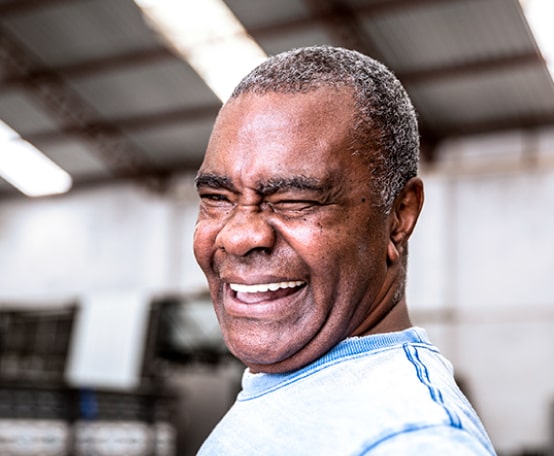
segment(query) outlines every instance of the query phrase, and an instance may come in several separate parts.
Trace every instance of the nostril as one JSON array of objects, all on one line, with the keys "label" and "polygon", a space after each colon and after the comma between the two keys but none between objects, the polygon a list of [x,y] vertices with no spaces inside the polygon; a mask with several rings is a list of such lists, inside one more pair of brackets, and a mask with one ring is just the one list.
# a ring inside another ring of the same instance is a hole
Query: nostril
[{"label": "nostril", "polygon": [[219,232],[216,238],[216,247],[225,251],[226,253],[237,256],[244,256],[254,251],[269,253],[273,250],[276,237],[273,227],[268,222],[264,213],[249,207],[242,208],[238,207]]}]

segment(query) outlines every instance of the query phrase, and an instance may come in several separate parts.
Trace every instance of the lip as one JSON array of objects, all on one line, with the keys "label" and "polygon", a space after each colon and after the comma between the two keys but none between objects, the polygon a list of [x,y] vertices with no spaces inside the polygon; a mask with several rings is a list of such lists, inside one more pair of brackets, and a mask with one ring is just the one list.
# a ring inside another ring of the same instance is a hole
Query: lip
[{"label": "lip", "polygon": [[[224,286],[224,298],[223,302],[224,308],[227,314],[235,317],[272,319],[281,317],[290,313],[297,309],[297,305],[298,301],[303,299],[307,285],[306,281],[294,280],[283,280],[268,279],[259,281],[249,281],[248,284],[243,281],[225,281]],[[234,291],[231,287],[231,283],[238,286],[241,291],[245,286],[266,285],[278,283],[290,283],[301,284],[295,286],[279,288],[278,290],[270,290],[251,293],[246,293],[239,291]]]}]

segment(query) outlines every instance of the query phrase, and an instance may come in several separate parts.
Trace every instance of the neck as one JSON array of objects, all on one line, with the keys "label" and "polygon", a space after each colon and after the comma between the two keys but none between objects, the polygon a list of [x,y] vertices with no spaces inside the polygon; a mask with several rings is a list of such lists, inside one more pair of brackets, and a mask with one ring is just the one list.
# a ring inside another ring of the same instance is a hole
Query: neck
[{"label": "neck", "polygon": [[402,297],[384,316],[360,335],[365,335],[400,331],[408,328],[412,326],[412,324],[404,297]]}]

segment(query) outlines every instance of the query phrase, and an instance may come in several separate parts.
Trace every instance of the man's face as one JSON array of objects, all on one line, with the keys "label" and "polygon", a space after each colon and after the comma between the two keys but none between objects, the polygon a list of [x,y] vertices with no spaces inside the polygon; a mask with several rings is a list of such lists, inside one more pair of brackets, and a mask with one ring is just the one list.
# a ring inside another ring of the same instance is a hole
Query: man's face
[{"label": "man's face", "polygon": [[320,89],[306,94],[243,95],[230,101],[223,109],[214,128],[197,180],[201,200],[194,240],[195,255],[208,280],[210,291],[225,340],[231,352],[254,371],[283,372],[298,368],[316,359],[346,337],[367,333],[375,323],[370,316],[382,301],[390,298],[390,284],[387,278],[387,247],[389,240],[388,218],[375,208],[376,196],[372,194],[370,172],[362,158],[349,151],[353,103],[349,90]]}]

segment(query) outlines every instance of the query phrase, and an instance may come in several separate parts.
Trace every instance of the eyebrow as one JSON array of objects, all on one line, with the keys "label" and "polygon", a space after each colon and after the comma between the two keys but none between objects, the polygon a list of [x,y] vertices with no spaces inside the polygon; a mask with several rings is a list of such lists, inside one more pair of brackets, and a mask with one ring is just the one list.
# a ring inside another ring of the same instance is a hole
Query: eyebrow
[{"label": "eyebrow", "polygon": [[232,191],[236,191],[231,179],[227,176],[223,176],[211,173],[202,173],[197,175],[194,181],[196,188],[206,187],[215,189],[219,189],[223,188]]},{"label": "eyebrow", "polygon": [[260,194],[269,195],[290,190],[296,190],[318,192],[322,193],[328,191],[331,187],[330,179],[328,178],[321,179],[302,175],[287,177],[278,177],[269,179],[268,181],[259,183],[257,189]]},{"label": "eyebrow", "polygon": [[[332,184],[330,176],[323,179],[319,178],[301,175],[296,176],[274,177],[266,181],[257,182],[255,190],[258,194],[266,196],[291,190],[309,191],[323,193],[330,191]],[[230,177],[211,173],[201,173],[195,179],[196,188],[206,187],[216,189],[225,189],[236,193],[237,191]]]}]

